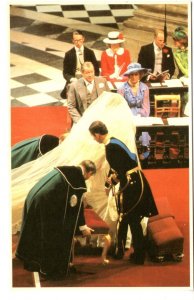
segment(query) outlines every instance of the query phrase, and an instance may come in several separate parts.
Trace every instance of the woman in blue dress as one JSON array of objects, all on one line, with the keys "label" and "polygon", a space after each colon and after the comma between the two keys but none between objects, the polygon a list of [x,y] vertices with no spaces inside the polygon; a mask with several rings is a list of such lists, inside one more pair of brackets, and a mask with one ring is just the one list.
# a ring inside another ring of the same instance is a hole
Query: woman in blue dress
[{"label": "woman in blue dress", "polygon": [[[144,83],[140,81],[143,76],[148,72],[148,69],[144,68],[141,67],[141,64],[137,63],[132,63],[128,65],[128,69],[127,70],[123,75],[128,77],[128,80],[118,89],[118,93],[122,95],[125,99],[126,100],[129,107],[130,107],[131,111],[134,116],[144,117],[148,117],[150,113],[150,107],[149,90],[148,86]],[[142,135],[140,137],[140,141],[143,149],[142,150],[141,159],[144,159],[148,157],[150,152],[149,150],[149,146],[151,138],[150,137],[148,132],[142,132]]]},{"label": "woman in blue dress", "polygon": [[148,117],[150,113],[150,108],[149,91],[148,86],[144,83],[140,81],[142,77],[148,70],[144,68],[141,67],[141,64],[137,63],[132,63],[128,65],[128,69],[127,70],[123,75],[128,77],[128,80],[118,89],[118,93],[119,93],[124,97],[128,104],[131,109],[133,115],[136,116]]}]

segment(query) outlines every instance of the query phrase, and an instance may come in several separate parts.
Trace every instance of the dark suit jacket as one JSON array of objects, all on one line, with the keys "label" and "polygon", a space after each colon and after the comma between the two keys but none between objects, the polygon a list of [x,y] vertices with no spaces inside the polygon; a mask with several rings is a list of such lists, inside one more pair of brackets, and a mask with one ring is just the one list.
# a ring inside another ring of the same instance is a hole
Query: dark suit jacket
[{"label": "dark suit jacket", "polygon": [[[66,82],[69,83],[71,78],[76,76],[75,75],[77,62],[76,52],[75,48],[73,48],[66,52],[63,63],[63,74],[64,78],[68,81]],[[93,50],[90,49],[86,47],[84,47],[84,61],[90,61],[94,66],[95,71],[95,75],[98,76],[99,74],[99,66]]]},{"label": "dark suit jacket", "polygon": [[[140,63],[141,64],[143,68],[147,68],[152,70],[152,72],[154,71],[155,59],[154,49],[154,45],[152,42],[151,44],[145,45],[141,47],[138,57],[138,63]],[[169,70],[170,77],[172,77],[175,71],[175,67],[172,50],[170,47],[164,46],[164,47],[162,51],[163,52],[162,59],[162,71]]]}]

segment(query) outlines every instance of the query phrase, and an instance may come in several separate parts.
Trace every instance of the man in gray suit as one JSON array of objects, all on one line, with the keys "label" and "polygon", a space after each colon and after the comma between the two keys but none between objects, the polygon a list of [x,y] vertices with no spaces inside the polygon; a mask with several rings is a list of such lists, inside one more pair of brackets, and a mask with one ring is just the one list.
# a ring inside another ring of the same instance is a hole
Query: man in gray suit
[{"label": "man in gray suit", "polygon": [[74,47],[70,49],[70,50],[66,52],[63,63],[63,77],[64,77],[66,81],[65,86],[62,92],[61,93],[61,97],[66,100],[69,87],[70,82],[78,81],[76,80],[81,77],[81,65],[86,61],[90,61],[94,65],[95,73],[96,76],[99,76],[99,65],[94,52],[93,50],[88,48],[89,47],[84,46],[85,38],[83,32],[79,30],[77,30],[73,32],[72,37],[72,41],[74,45]]},{"label": "man in gray suit", "polygon": [[79,119],[80,119],[84,112],[94,100],[98,98],[103,91],[105,91],[109,92],[110,90],[106,79],[102,77],[99,77],[95,76],[94,65],[90,62],[85,62],[82,66],[81,70],[82,74],[82,77],[75,82],[71,83],[69,88],[67,102],[68,110],[74,123],[77,123]]}]

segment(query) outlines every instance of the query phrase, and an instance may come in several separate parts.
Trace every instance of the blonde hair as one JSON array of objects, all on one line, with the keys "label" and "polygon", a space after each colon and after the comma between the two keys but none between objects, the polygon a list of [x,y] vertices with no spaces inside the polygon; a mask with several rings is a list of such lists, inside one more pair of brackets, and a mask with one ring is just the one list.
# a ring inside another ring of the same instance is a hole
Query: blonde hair
[{"label": "blonde hair", "polygon": [[87,69],[91,69],[91,67],[94,71],[94,67],[92,63],[88,61],[87,61],[83,63],[81,67],[81,71],[82,73]]},{"label": "blonde hair", "polygon": [[164,36],[164,31],[161,29],[155,29],[154,32],[154,38],[156,38],[159,34],[163,34]]}]

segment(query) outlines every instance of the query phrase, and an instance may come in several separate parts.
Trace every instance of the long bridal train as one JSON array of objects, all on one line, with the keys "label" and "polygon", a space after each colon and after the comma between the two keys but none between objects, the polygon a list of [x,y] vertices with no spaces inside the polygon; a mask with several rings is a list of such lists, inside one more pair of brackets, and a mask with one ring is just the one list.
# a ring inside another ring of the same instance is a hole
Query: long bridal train
[{"label": "long bridal train", "polygon": [[12,218],[12,230],[13,234],[20,230],[20,226],[22,217],[22,212],[25,199],[29,191],[39,180],[56,166],[67,165],[78,165],[82,160],[87,159],[94,161],[97,167],[97,173],[87,181],[87,186],[88,190],[86,194],[86,201],[92,206],[94,210],[110,227],[114,231],[116,222],[114,205],[111,204],[104,190],[104,184],[109,168],[109,166],[105,159],[104,145],[99,144],[93,140],[88,129],[91,123],[96,120],[102,120],[107,126],[111,135],[116,137],[123,141],[129,148],[133,152],[137,153],[135,141],[135,128],[131,112],[126,102],[122,96],[118,94],[109,92],[105,92],[93,102],[76,125],[74,125],[66,139],[58,146],[43,156],[18,168],[12,170]]}]

